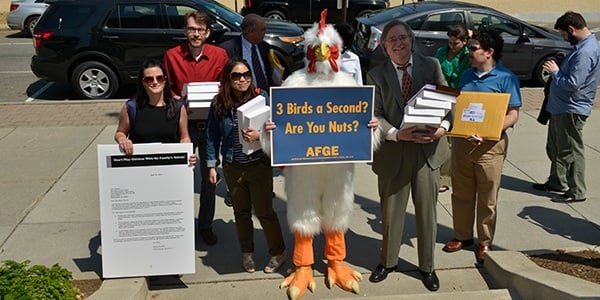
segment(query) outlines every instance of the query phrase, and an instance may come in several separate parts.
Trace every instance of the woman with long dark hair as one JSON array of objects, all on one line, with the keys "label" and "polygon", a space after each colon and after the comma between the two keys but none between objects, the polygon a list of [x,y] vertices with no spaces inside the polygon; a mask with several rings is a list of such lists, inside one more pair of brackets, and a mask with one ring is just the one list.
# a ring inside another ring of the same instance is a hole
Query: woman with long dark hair
[{"label": "woman with long dark hair", "polygon": [[[166,81],[165,70],[159,60],[148,60],[143,63],[137,77],[137,89],[134,98],[130,98],[121,108],[118,126],[114,138],[125,154],[132,155],[134,150],[133,144],[158,142],[165,143],[191,143],[187,128],[187,113],[185,107],[171,96]],[[193,154],[190,158],[190,165],[195,164],[197,157]]]},{"label": "woman with long dark hair", "polygon": [[267,94],[255,88],[250,67],[246,61],[238,58],[232,58],[226,63],[222,75],[220,91],[215,97],[209,111],[207,131],[207,165],[210,169],[209,174],[209,179],[214,185],[218,181],[216,168],[219,162],[219,152],[223,158],[223,171],[231,195],[238,239],[242,254],[242,264],[245,270],[250,273],[255,271],[255,263],[253,258],[254,246],[253,235],[252,208],[260,222],[265,234],[271,258],[265,267],[263,272],[270,273],[277,271],[286,259],[285,248],[280,223],[272,205],[273,188],[272,169],[269,159],[261,149],[248,154],[243,152],[238,132],[241,130],[243,138],[248,142],[259,140],[262,128],[239,128],[236,109],[243,104],[260,94],[267,98]]}]

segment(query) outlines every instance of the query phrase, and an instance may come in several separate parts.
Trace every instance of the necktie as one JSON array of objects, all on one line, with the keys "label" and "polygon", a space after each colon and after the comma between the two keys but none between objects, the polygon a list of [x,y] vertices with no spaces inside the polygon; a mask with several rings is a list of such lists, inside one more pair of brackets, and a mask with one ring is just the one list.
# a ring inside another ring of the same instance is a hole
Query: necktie
[{"label": "necktie", "polygon": [[405,105],[408,101],[411,93],[412,79],[410,75],[406,69],[412,65],[409,63],[403,66],[398,66],[398,70],[400,70],[403,72],[402,75],[402,93]]},{"label": "necktie", "polygon": [[252,62],[253,68],[256,78],[256,86],[260,88],[261,90],[268,91],[268,87],[266,79],[262,68],[259,60],[258,55],[257,46],[253,44],[252,49]]}]

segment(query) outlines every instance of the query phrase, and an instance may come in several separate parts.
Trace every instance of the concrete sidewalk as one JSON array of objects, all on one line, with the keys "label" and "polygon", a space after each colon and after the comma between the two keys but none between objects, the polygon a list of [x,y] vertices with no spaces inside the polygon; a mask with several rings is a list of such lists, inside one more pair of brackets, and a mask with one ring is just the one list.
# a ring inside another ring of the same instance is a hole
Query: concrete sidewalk
[{"label": "concrete sidewalk", "polygon": [[[57,263],[73,272],[74,279],[93,279],[102,277],[96,153],[96,144],[111,144],[122,102],[91,102],[43,104],[12,104],[0,105],[0,251],[0,260],[31,260],[33,264],[52,265]],[[600,168],[600,120],[596,109],[585,126],[588,195],[585,202],[563,205],[548,201],[550,194],[536,191],[530,188],[532,182],[544,182],[550,166],[545,154],[546,127],[535,122],[541,97],[541,88],[522,89],[524,105],[518,125],[509,133],[510,143],[499,199],[498,227],[494,242],[495,250],[532,251],[580,247],[591,248],[600,245],[600,179],[594,172]],[[382,283],[374,284],[367,281],[370,270],[378,263],[381,240],[380,215],[375,176],[365,163],[356,166],[355,187],[356,199],[351,228],[346,235],[348,250],[347,263],[363,274],[360,297],[380,297],[411,294],[424,294],[441,299],[462,291],[469,293],[486,290],[493,285],[488,272],[475,263],[474,251],[461,251],[450,254],[442,251],[443,244],[453,237],[450,198],[450,192],[440,194],[438,209],[438,227],[436,265],[441,282],[439,293],[428,293],[419,280],[416,270],[417,261],[413,206],[409,205],[404,243],[401,250],[399,270]],[[246,273],[242,270],[231,209],[222,203],[223,190],[219,190],[214,228],[220,240],[216,246],[207,246],[199,240],[196,245],[196,272],[180,278],[154,278],[143,282],[142,287],[149,286],[148,299],[260,299],[285,298],[285,291],[277,288],[291,262],[276,274]],[[318,236],[315,241],[317,291],[313,294],[308,293],[303,299],[357,298],[337,288],[328,290],[322,280],[327,266],[323,259],[323,236]],[[289,254],[293,247],[293,240],[286,222],[286,199],[283,190],[283,177],[278,173],[274,180],[277,197],[274,202],[284,229]],[[255,222],[256,266],[261,268],[268,260],[267,249],[260,224]],[[136,279],[119,281],[127,286]],[[506,298],[506,295],[496,295],[489,298]]]}]

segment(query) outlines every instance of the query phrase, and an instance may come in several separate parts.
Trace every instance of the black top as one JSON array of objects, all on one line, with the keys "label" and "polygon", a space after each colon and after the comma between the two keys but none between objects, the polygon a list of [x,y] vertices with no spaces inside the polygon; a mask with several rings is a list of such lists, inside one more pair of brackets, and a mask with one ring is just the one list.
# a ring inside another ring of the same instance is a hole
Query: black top
[{"label": "black top", "polygon": [[148,105],[143,108],[138,108],[135,119],[132,123],[129,137],[133,143],[150,143],[154,142],[171,143],[179,143],[180,140],[178,127],[178,118],[174,117],[170,119],[167,118],[167,107],[165,106],[159,107]]}]

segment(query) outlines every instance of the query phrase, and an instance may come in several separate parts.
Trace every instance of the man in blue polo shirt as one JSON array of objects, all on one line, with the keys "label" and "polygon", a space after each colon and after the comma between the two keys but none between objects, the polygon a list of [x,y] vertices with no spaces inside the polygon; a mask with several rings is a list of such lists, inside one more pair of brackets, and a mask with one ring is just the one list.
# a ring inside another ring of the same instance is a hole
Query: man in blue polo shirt
[{"label": "man in blue polo shirt", "polygon": [[546,151],[551,163],[550,174],[546,183],[533,185],[534,189],[558,192],[565,192],[550,199],[554,202],[567,203],[586,200],[585,165],[583,134],[583,129],[586,120],[591,112],[597,89],[600,70],[600,47],[595,37],[587,27],[586,22],[581,14],[570,11],[557,19],[554,28],[558,30],[564,39],[576,47],[567,55],[559,67],[552,59],[543,65],[544,70],[550,73],[553,79],[550,85],[548,103],[546,109],[551,115],[548,131]]},{"label": "man in blue polo shirt", "polygon": [[468,41],[469,59],[472,68],[466,70],[463,74],[459,85],[461,90],[468,91],[507,93],[511,94],[504,120],[500,141],[485,140],[477,135],[466,138],[452,138],[452,180],[453,192],[451,198],[452,202],[453,222],[455,237],[444,246],[443,250],[447,252],[454,252],[460,250],[465,246],[473,244],[473,222],[475,222],[479,244],[476,260],[482,263],[486,252],[491,251],[491,247],[496,225],[496,216],[497,198],[504,160],[507,153],[508,137],[505,131],[517,122],[521,103],[520,84],[518,78],[500,63],[504,43],[502,38],[496,33],[492,31],[479,31],[474,33],[472,38]]}]

